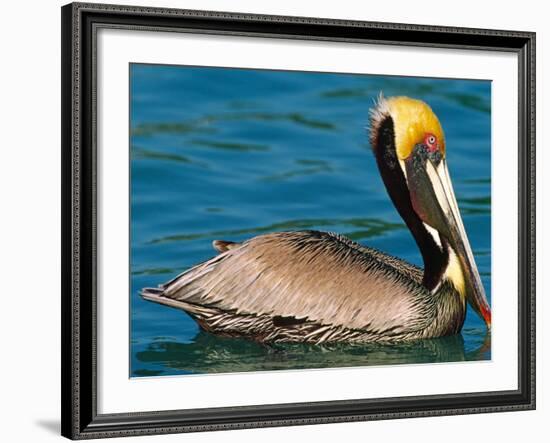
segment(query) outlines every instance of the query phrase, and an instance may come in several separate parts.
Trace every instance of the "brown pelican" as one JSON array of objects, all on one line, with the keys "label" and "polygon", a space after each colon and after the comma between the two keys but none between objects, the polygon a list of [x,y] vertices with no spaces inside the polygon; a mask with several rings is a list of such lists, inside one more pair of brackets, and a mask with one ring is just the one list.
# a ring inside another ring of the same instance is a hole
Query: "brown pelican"
[{"label": "brown pelican", "polygon": [[257,236],[241,243],[217,240],[212,243],[219,255],[195,266],[157,288],[144,288],[140,294],[145,299],[184,310],[206,331],[227,336],[247,337],[265,343],[288,342],[328,343],[339,342],[399,341],[452,335],[460,332],[465,318],[467,300],[490,328],[491,313],[460,215],[447,167],[444,133],[438,118],[426,103],[406,97],[381,98],[370,111],[370,140],[380,173],[391,200],[413,235],[423,259],[424,270],[402,260],[354,242],[336,233],[313,231],[279,232]]}]

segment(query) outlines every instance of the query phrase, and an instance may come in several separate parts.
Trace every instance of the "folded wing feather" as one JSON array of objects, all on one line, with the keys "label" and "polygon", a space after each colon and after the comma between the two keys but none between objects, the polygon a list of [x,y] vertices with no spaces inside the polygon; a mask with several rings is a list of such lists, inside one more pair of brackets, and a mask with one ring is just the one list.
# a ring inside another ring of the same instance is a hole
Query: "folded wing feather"
[{"label": "folded wing feather", "polygon": [[422,270],[401,260],[362,246],[336,234],[314,231],[299,231],[268,234],[252,238],[181,274],[162,287],[164,297],[205,306],[212,306],[239,314],[262,314],[311,320],[323,324],[338,325],[353,329],[364,329],[375,332],[389,330],[406,333],[424,328],[435,316],[435,308],[427,291],[421,284]]}]

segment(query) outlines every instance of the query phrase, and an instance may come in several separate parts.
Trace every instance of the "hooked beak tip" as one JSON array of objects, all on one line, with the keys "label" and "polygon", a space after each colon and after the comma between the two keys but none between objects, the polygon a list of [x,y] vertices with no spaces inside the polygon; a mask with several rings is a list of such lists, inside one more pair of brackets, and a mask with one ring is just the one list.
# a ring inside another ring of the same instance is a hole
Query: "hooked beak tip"
[{"label": "hooked beak tip", "polygon": [[490,308],[483,308],[482,313],[483,318],[486,324],[488,329],[491,329],[491,312]]}]

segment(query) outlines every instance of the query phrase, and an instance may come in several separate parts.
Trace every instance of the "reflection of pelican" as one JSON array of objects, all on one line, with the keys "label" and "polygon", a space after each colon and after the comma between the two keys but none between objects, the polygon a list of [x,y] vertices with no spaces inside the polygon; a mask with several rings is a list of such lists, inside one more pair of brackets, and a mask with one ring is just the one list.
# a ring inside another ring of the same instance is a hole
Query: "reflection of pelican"
[{"label": "reflection of pelican", "polygon": [[444,135],[439,121],[429,106],[423,102],[404,97],[381,99],[371,111],[370,140],[383,181],[394,204],[416,240],[424,261],[424,271],[404,261],[358,244],[337,234],[313,231],[281,232],[257,236],[242,243],[214,241],[214,246],[221,254],[190,269],[158,288],[145,288],[141,294],[146,299],[185,310],[207,331],[228,336],[244,336],[263,342],[335,342],[398,341],[456,334],[461,330],[465,317],[467,300],[490,327],[491,314],[458,209],[446,164]]},{"label": "reflection of pelican", "polygon": [[242,372],[264,370],[306,369],[317,368],[426,363],[457,362],[475,360],[484,360],[490,358],[490,333],[487,344],[481,344],[482,337],[470,338],[473,346],[467,350],[462,333],[446,337],[396,343],[330,343],[318,345],[299,343],[285,343],[267,346],[262,346],[250,340],[218,337],[200,330],[193,340],[185,343],[169,340],[155,340],[135,353],[134,376],[174,374],[183,372],[206,373]]}]

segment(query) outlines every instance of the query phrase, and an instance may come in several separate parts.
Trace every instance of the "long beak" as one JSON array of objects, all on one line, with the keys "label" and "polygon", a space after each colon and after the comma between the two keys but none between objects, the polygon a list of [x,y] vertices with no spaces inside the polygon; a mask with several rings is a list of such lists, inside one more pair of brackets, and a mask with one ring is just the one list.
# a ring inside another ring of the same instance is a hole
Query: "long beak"
[{"label": "long beak", "polygon": [[440,156],[429,154],[423,145],[416,146],[410,158],[405,161],[405,166],[409,190],[414,210],[425,223],[438,231],[440,236],[444,237],[458,258],[464,278],[466,297],[472,307],[485,322],[489,329],[491,325],[491,312],[460,214],[445,159]]}]

